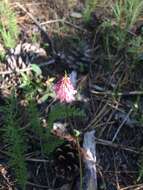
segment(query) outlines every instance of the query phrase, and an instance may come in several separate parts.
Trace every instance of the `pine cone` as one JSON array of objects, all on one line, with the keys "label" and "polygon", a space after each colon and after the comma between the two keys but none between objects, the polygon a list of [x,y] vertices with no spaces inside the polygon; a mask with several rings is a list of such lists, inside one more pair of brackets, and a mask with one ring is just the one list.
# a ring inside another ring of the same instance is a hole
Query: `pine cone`
[{"label": "pine cone", "polygon": [[1,84],[2,88],[7,87],[18,86],[20,83],[20,74],[19,74],[15,71],[27,68],[31,65],[29,64],[35,63],[38,58],[47,56],[46,55],[46,53],[44,49],[40,48],[38,44],[33,45],[29,43],[20,43],[14,48],[9,49],[6,55],[5,60],[3,72],[4,71],[13,72],[9,74],[4,74],[1,79]]},{"label": "pine cone", "polygon": [[53,167],[55,174],[57,178],[63,179],[67,181],[71,181],[75,179],[79,174],[79,159],[77,150],[69,143],[65,143],[57,148],[56,149],[53,154]]}]

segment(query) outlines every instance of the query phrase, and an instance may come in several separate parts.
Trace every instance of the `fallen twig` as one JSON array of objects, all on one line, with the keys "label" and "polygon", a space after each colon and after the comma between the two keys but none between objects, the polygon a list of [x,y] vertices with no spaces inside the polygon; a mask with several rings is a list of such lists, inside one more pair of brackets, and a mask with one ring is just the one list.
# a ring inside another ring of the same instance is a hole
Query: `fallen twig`
[{"label": "fallen twig", "polygon": [[83,144],[83,148],[87,154],[89,158],[89,160],[86,156],[83,160],[84,162],[84,167],[85,167],[84,171],[83,182],[82,190],[97,190],[97,182],[96,159],[96,155],[95,138],[95,131],[93,130],[94,131],[87,132],[85,133],[84,138]]},{"label": "fallen twig", "polygon": [[43,33],[47,38],[49,44],[51,48],[53,53],[55,54],[56,53],[53,47],[52,41],[50,39],[47,33],[42,27],[41,25],[37,20],[31,13],[27,11],[25,7],[20,4],[21,3],[16,2],[15,5],[17,6],[25,12],[34,22],[37,26]]},{"label": "fallen twig", "polygon": [[43,26],[42,25],[50,24],[58,22],[64,22],[65,20],[65,18],[61,19],[49,20],[45,22],[43,22],[39,25]]},{"label": "fallen twig", "polygon": [[88,31],[84,29],[68,21],[64,21],[64,23],[73,27],[83,32],[87,32]]},{"label": "fallen twig", "polygon": [[87,30],[74,24],[70,22],[65,20],[65,18],[61,19],[51,20],[41,23],[40,25],[42,26],[43,25],[50,24],[58,22],[61,22],[75,28],[75,29],[79,30],[83,32],[87,32]]},{"label": "fallen twig", "polygon": [[130,147],[126,147],[123,145],[114,143],[111,141],[101,139],[97,138],[95,138],[96,143],[99,144],[106,146],[110,146],[114,148],[117,148],[122,149],[126,151],[132,152],[136,154],[141,154],[141,151],[135,150],[134,148]]},{"label": "fallen twig", "polygon": [[143,188],[143,183],[141,184],[131,185],[127,187],[119,189],[122,190],[130,190],[134,188],[137,188],[133,190],[142,190]]},{"label": "fallen twig", "polygon": [[131,108],[129,112],[126,116],[117,130],[112,140],[112,142],[114,142],[118,134],[122,127],[126,122],[128,119],[128,118],[130,115],[132,111],[132,110]]},{"label": "fallen twig", "polygon": [[137,91],[123,92],[113,92],[111,91],[101,92],[93,90],[91,90],[91,94],[92,93],[96,95],[98,95],[107,96],[105,95],[110,96],[108,95],[113,96],[130,96],[143,95],[143,91]]}]

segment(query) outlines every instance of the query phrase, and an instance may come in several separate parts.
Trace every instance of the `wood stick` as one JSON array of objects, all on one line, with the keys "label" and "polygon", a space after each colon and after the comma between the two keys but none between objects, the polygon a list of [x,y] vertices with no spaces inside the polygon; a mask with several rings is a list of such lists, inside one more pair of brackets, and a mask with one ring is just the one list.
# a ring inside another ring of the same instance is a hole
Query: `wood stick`
[{"label": "wood stick", "polygon": [[110,91],[106,91],[98,92],[100,91],[91,90],[91,93],[96,95],[107,96],[105,95],[110,96],[130,96],[143,95],[143,91],[137,91],[139,90],[134,91],[124,92],[117,92],[117,93]]},{"label": "wood stick", "polygon": [[139,150],[137,150],[132,147],[127,147],[121,144],[117,144],[112,142],[112,141],[105,140],[103,139],[95,138],[96,144],[99,144],[105,146],[109,146],[117,149],[121,149],[127,151],[137,154],[141,154],[141,151]]},{"label": "wood stick", "polygon": [[96,154],[95,137],[95,131],[93,130],[94,131],[86,132],[84,136],[83,147],[87,154],[89,158],[89,159],[85,157],[83,161],[84,161],[85,166],[83,180],[83,190],[97,190],[97,179],[96,162]]}]

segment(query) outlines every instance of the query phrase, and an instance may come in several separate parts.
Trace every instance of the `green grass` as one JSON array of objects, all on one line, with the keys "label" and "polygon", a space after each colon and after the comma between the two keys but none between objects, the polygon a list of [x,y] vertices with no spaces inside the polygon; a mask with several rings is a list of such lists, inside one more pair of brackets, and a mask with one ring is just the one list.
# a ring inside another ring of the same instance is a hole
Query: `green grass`
[{"label": "green grass", "polygon": [[113,56],[122,54],[122,56],[126,54],[127,55],[131,56],[133,59],[133,55],[138,56],[141,50],[141,47],[143,42],[143,38],[141,37],[135,37],[135,36],[131,34],[131,29],[135,27],[135,25],[139,19],[142,15],[143,9],[143,1],[139,0],[135,1],[136,0],[128,0],[124,1],[118,0],[116,1],[110,5],[112,15],[110,19],[108,18],[104,21],[103,22],[100,27],[101,27],[102,36],[103,44],[105,52],[103,52],[107,55],[108,59]]},{"label": "green grass", "polygon": [[96,7],[98,0],[86,0],[85,3],[85,8],[83,14],[83,18],[86,23],[88,23],[89,22],[91,17],[91,13],[93,12]]},{"label": "green grass", "polygon": [[121,27],[123,27],[127,30],[131,28],[137,21],[142,14],[143,10],[143,1],[141,0],[129,0],[123,1],[121,0],[117,0],[113,6],[112,7],[113,13],[117,24]]},{"label": "green grass", "polygon": [[0,39],[1,39],[3,43],[6,48],[10,48],[15,47],[18,38],[19,32],[19,28],[18,28],[16,16],[14,12],[11,8],[9,4],[4,1],[2,1],[0,7]]},{"label": "green grass", "polygon": [[25,133],[20,130],[19,121],[18,111],[16,95],[12,94],[7,101],[6,105],[1,108],[1,110],[4,115],[4,140],[8,147],[9,163],[15,174],[16,178],[16,182],[23,190],[26,188],[27,176],[27,171],[25,159],[26,144],[25,141]]}]

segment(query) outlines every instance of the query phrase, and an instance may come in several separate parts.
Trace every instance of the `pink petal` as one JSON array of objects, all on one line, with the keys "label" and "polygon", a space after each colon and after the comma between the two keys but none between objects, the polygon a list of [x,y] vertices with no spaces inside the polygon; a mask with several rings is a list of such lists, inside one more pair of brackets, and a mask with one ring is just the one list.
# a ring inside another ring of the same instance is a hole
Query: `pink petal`
[{"label": "pink petal", "polygon": [[65,102],[69,103],[75,100],[75,97],[74,96],[77,92],[74,88],[70,80],[70,78],[69,78],[66,76],[65,76],[54,85],[54,90],[56,94],[56,98],[60,100],[60,102]]}]

